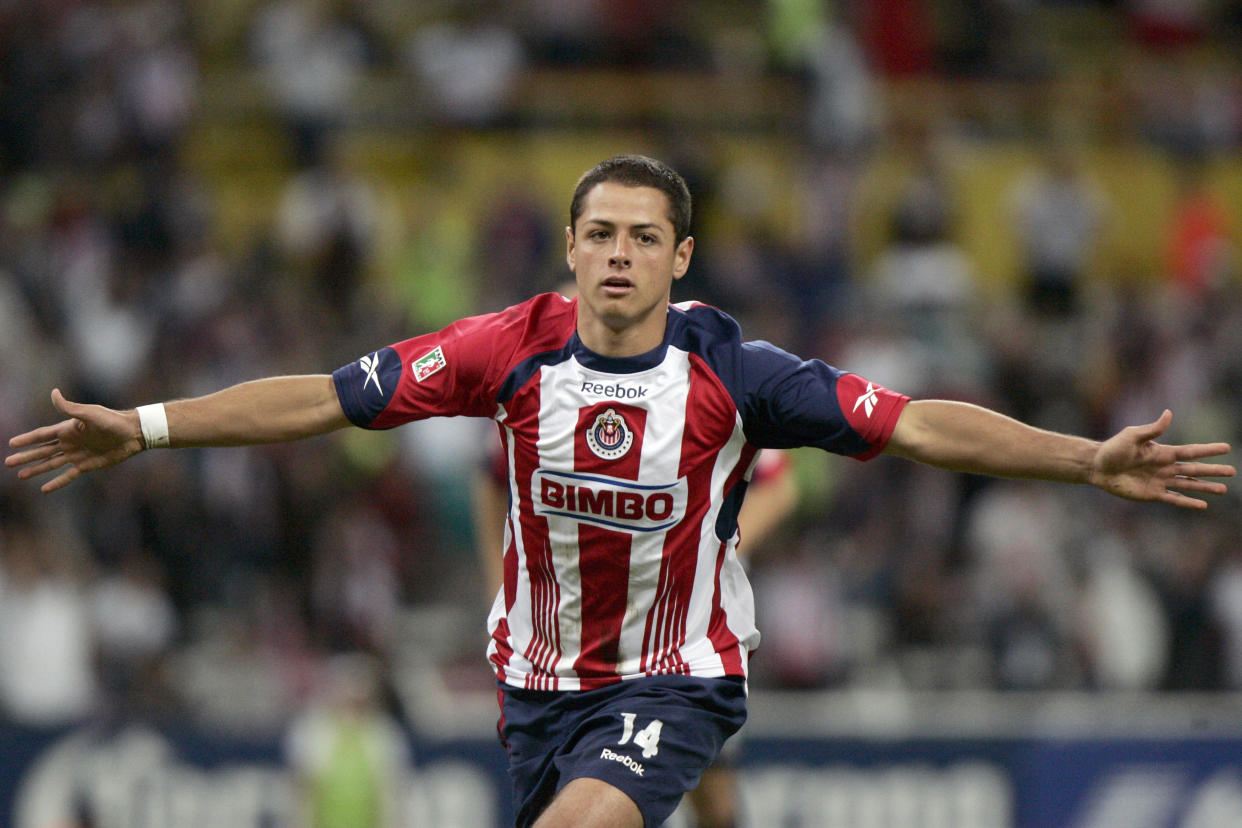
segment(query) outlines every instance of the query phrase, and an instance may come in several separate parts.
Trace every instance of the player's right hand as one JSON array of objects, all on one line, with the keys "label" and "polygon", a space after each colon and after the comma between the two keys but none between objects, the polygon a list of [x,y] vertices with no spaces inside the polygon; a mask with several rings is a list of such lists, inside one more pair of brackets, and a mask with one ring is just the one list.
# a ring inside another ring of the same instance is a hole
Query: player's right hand
[{"label": "player's right hand", "polygon": [[66,399],[57,388],[51,392],[52,405],[68,418],[55,424],[38,428],[11,438],[8,446],[16,451],[5,458],[5,466],[18,469],[19,479],[28,479],[48,472],[63,470],[40,487],[43,492],[51,492],[64,487],[85,473],[114,465],[143,450],[144,445],[136,411],[117,411],[103,406],[77,403]]}]

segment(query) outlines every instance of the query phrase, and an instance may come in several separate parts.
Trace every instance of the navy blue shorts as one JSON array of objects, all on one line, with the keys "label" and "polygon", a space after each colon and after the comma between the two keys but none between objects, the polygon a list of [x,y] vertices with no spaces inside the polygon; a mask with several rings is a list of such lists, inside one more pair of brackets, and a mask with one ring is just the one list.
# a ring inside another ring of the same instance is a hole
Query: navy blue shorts
[{"label": "navy blue shorts", "polygon": [[574,779],[584,777],[602,780],[622,790],[638,805],[647,826],[659,826],[673,813],[683,795],[697,785],[700,776],[718,755],[726,740],[742,726],[746,717],[746,692],[742,679],[671,676],[644,677],[586,691],[531,691],[500,684],[501,702],[500,737],[509,754],[509,770],[514,786],[517,827],[531,825],[560,789]]}]

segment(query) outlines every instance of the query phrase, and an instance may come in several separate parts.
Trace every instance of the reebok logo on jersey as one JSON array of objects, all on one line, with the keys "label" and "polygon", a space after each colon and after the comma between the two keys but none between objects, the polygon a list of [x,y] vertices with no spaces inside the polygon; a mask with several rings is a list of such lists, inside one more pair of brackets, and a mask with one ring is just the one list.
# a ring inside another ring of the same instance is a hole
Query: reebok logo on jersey
[{"label": "reebok logo on jersey", "polygon": [[612,529],[635,532],[653,532],[666,530],[684,517],[687,499],[687,484],[685,478],[665,485],[641,485],[634,482],[604,475],[555,472],[537,468],[532,481],[532,493],[536,515],[566,517]]},{"label": "reebok logo on jersey", "polygon": [[868,382],[865,390],[857,399],[853,407],[855,413],[862,404],[866,417],[870,418],[878,402],[878,397],[876,389],[872,383]]},{"label": "reebok logo on jersey", "polygon": [[374,352],[371,354],[363,357],[359,360],[359,364],[365,375],[363,386],[364,391],[367,385],[374,382],[377,392],[383,395],[383,390],[380,384],[378,373],[380,362],[378,352]]},{"label": "reebok logo on jersey", "polygon": [[414,361],[411,365],[414,377],[420,383],[447,366],[447,361],[440,346],[438,346],[422,357]]},{"label": "reebok logo on jersey", "polygon": [[642,777],[644,774],[644,766],[629,756],[617,753],[605,747],[600,756],[601,759],[618,762],[626,767],[638,776]]},{"label": "reebok logo on jersey", "polygon": [[643,398],[647,395],[649,389],[645,386],[628,386],[621,384],[612,384],[587,381],[582,381],[580,393],[604,397],[619,400],[631,400]]},{"label": "reebok logo on jersey", "polygon": [[588,446],[592,452],[602,459],[613,460],[625,455],[633,445],[634,436],[623,417],[610,407],[597,417],[592,425],[588,427],[585,437]]}]

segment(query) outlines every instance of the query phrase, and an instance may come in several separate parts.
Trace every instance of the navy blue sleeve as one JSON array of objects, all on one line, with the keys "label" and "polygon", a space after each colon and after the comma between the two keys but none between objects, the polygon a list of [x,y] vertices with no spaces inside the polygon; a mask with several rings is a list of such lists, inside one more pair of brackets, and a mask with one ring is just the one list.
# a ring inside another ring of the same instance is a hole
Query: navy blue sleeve
[{"label": "navy blue sleeve", "polygon": [[403,367],[402,359],[393,347],[385,347],[337,369],[333,374],[334,383],[343,411],[352,424],[368,429],[378,415],[385,410],[398,389]]},{"label": "navy blue sleeve", "polygon": [[743,427],[749,441],[762,448],[790,448],[802,446],[814,446],[839,454],[853,456],[867,453],[871,446],[851,425],[838,403],[837,384],[843,372],[819,360],[803,360],[767,342],[755,341],[742,343],[742,411]]},{"label": "navy blue sleeve", "polygon": [[860,459],[869,459],[884,449],[909,398],[816,359],[804,360],[765,341],[743,341],[737,323],[725,314],[709,306],[695,305],[669,317],[674,343],[702,356],[716,373],[738,408],[747,440],[758,448],[788,448],[811,446]]}]

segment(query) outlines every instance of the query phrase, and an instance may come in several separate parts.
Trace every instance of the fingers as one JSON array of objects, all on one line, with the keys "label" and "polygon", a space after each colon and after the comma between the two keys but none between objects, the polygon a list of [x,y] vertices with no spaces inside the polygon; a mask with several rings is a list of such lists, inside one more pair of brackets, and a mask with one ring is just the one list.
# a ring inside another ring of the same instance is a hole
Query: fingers
[{"label": "fingers", "polygon": [[1235,467],[1228,464],[1217,464],[1182,462],[1177,462],[1174,467],[1176,475],[1180,477],[1234,477],[1236,473]]},{"label": "fingers", "polygon": [[110,466],[123,460],[125,456],[123,452],[116,451],[101,455],[94,454],[84,451],[67,452],[53,449],[50,453],[44,452],[42,462],[34,462],[34,458],[27,459],[34,465],[28,465],[20,469],[16,475],[21,479],[29,479],[49,472],[65,469],[62,473],[41,486],[42,492],[50,492],[64,487],[85,473]]},{"label": "fingers", "polygon": [[28,450],[14,453],[5,458],[5,465],[9,467],[16,467],[47,458],[63,450],[63,448],[58,440],[53,440]]},{"label": "fingers", "polygon": [[1225,494],[1228,490],[1226,485],[1221,482],[1200,480],[1195,478],[1179,476],[1169,481],[1168,488],[1216,495]]},{"label": "fingers", "polygon": [[40,490],[45,493],[50,493],[68,485],[83,473],[77,467],[70,465],[64,472],[41,486]]},{"label": "fingers", "polygon": [[[23,448],[51,442],[56,440],[66,433],[67,429],[73,428],[73,424],[76,419],[75,412],[82,408],[81,404],[71,402],[65,399],[58,389],[52,389],[52,402],[58,411],[70,418],[54,424],[37,428],[11,438],[8,444],[10,448]],[[6,458],[6,465],[16,465],[12,460],[15,455]]]},{"label": "fingers", "polygon": [[39,463],[22,468],[18,472],[19,479],[28,479],[63,467],[68,464],[73,464],[78,455],[73,456],[63,453],[58,453]]},{"label": "fingers", "polygon": [[1201,476],[1216,477],[1232,477],[1234,473],[1233,467],[1228,465],[1177,463],[1177,474],[1167,481],[1165,490],[1158,496],[1158,500],[1178,507],[1198,510],[1206,509],[1208,505],[1206,501],[1183,494],[1189,492],[1197,494],[1222,495],[1228,492],[1227,485],[1221,482],[1197,479]]},{"label": "fingers", "polygon": [[[6,465],[24,465],[16,472],[19,479],[28,479],[70,465],[82,467],[83,471],[90,470],[91,454],[82,450],[66,450],[62,444],[52,443],[33,450],[15,455],[6,458]],[[20,462],[10,462],[16,460]]]},{"label": "fingers", "polygon": [[1178,492],[1172,491],[1167,491],[1157,499],[1160,501],[1181,508],[1196,510],[1205,510],[1208,506],[1207,502],[1199,499],[1186,496]]},{"label": "fingers", "polygon": [[1166,408],[1159,418],[1155,421],[1149,424],[1129,427],[1140,442],[1148,442],[1156,439],[1166,432],[1172,420],[1172,411]]},{"label": "fingers", "polygon": [[22,448],[57,440],[66,428],[71,427],[71,421],[63,421],[57,424],[41,427],[13,437],[9,441],[9,447],[14,448]]},{"label": "fingers", "polygon": [[81,404],[72,402],[66,399],[58,388],[54,388],[51,392],[51,399],[53,404],[56,409],[67,416],[71,417],[75,416],[74,411],[82,408]]},{"label": "fingers", "polygon": [[[1221,442],[1220,443],[1194,444],[1173,446],[1174,454],[1177,460],[1192,460],[1207,457],[1213,457],[1227,454],[1232,450],[1230,444]],[[1233,466],[1221,465],[1220,468],[1232,470],[1226,476],[1233,476],[1232,472]]]}]

